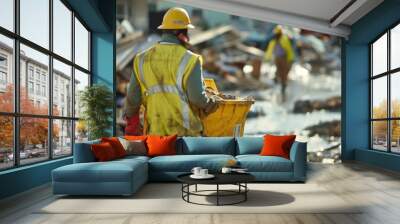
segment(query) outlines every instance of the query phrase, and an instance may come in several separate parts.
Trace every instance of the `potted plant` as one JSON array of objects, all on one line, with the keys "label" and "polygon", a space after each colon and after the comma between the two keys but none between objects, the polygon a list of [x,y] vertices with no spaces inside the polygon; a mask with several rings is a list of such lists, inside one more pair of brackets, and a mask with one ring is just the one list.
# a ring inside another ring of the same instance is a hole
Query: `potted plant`
[{"label": "potted plant", "polygon": [[112,124],[112,114],[113,100],[112,93],[107,86],[100,84],[95,84],[87,88],[80,92],[80,98],[79,105],[82,111],[80,124],[84,124],[86,126],[89,140],[97,139],[103,137],[110,136],[109,130]]}]

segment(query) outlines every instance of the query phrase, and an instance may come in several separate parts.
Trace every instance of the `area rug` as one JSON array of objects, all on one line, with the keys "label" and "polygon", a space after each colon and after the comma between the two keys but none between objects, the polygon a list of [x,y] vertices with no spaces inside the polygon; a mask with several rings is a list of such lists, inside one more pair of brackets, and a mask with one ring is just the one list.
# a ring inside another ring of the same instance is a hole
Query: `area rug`
[{"label": "area rug", "polygon": [[[55,200],[41,207],[36,213],[79,214],[96,214],[100,213],[104,214],[147,213],[360,213],[360,209],[357,205],[347,202],[333,193],[316,184],[283,184],[279,183],[267,184],[263,183],[257,184],[248,184],[249,189],[247,201],[237,205],[217,206],[209,206],[190,204],[182,200],[181,195],[181,185],[176,183],[151,183],[146,185],[132,197],[74,197],[68,196],[56,197]],[[215,196],[204,197],[192,196],[190,199],[195,202],[211,204],[215,203]],[[224,197],[222,203],[228,203],[241,198],[229,197]],[[208,190],[216,187],[211,185],[205,186],[201,185],[198,190]],[[227,189],[232,187],[224,187]]]}]

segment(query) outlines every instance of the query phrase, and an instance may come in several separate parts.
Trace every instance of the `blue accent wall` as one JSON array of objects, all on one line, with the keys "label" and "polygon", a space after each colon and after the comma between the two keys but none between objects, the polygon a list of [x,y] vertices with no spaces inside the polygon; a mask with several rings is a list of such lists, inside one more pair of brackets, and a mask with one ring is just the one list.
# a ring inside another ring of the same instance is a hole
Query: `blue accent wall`
[{"label": "blue accent wall", "polygon": [[51,171],[56,168],[62,166],[67,165],[72,163],[72,157],[67,158],[45,162],[17,168],[15,169],[3,171],[0,174],[0,180],[1,186],[0,195],[0,199],[22,192],[38,186],[42,185],[51,181]]},{"label": "blue accent wall", "polygon": [[391,26],[400,21],[400,0],[386,0],[354,24],[351,26],[351,34],[348,40],[343,39],[342,52],[342,81],[342,96],[344,105],[342,113],[342,160],[355,160],[393,170],[400,170],[400,157],[395,155],[373,151],[369,149],[370,134],[369,115],[370,96],[369,95],[369,43],[371,42]]},{"label": "blue accent wall", "polygon": [[[114,97],[115,95],[115,29],[116,19],[115,0],[66,0],[89,28],[92,33],[91,41],[92,47],[91,55],[92,59],[91,69],[92,73],[92,83],[103,83],[113,90]],[[51,171],[56,168],[62,166],[73,163],[71,157],[21,167],[0,172],[0,199],[22,192],[47,183],[51,180]],[[115,122],[115,107],[114,105],[113,126],[109,128],[114,132]]]}]

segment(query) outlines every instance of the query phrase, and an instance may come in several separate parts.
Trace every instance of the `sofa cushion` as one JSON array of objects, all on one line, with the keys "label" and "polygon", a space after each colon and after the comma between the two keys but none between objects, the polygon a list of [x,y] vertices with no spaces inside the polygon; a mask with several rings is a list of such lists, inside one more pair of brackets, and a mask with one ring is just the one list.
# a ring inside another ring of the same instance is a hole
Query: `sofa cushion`
[{"label": "sofa cushion", "polygon": [[119,158],[116,154],[116,153],[111,144],[107,142],[103,142],[98,144],[93,144],[91,145],[91,149],[96,159],[96,161],[100,161],[101,162],[113,160]]},{"label": "sofa cushion", "polygon": [[292,172],[293,170],[293,164],[291,160],[286,159],[282,157],[272,156],[249,155],[239,155],[235,157],[238,161],[241,168],[247,168],[249,172]]},{"label": "sofa cushion", "polygon": [[216,154],[235,155],[235,143],[234,138],[228,137],[182,137],[178,142],[178,154],[192,155],[211,154]]},{"label": "sofa cushion", "polygon": [[112,147],[114,151],[117,158],[121,158],[126,156],[126,152],[118,137],[104,137],[100,140],[103,142],[108,142]]},{"label": "sofa cushion", "polygon": [[130,182],[135,172],[147,172],[147,164],[145,161],[138,159],[121,159],[123,160],[118,160],[106,162],[102,162],[80,163],[72,164],[57,168],[52,172],[53,176],[53,181],[62,182]]},{"label": "sofa cushion", "polygon": [[149,170],[154,172],[155,171],[159,171],[168,172],[172,171],[177,172],[190,172],[193,167],[202,167],[208,169],[213,172],[219,171],[227,162],[228,160],[235,159],[232,155],[220,155],[210,154],[208,155],[184,155],[164,156],[154,157],[149,160]]},{"label": "sofa cushion", "polygon": [[260,155],[265,156],[278,156],[283,157],[287,159],[290,159],[290,155],[289,157],[291,147],[296,138],[296,135],[288,135],[280,136],[268,135],[268,134],[264,136],[264,144],[262,149]]},{"label": "sofa cushion", "polygon": [[120,137],[119,139],[124,148],[126,152],[126,155],[138,155],[143,156],[147,155],[147,150],[146,146],[145,141],[137,140],[129,140]]},{"label": "sofa cushion", "polygon": [[263,137],[239,137],[237,138],[236,139],[237,143],[236,148],[236,155],[253,154],[258,154],[260,153],[263,146],[264,141]]},{"label": "sofa cushion", "polygon": [[176,145],[177,135],[165,136],[155,136],[152,135],[148,136],[146,141],[148,149],[147,155],[151,157],[167,155],[175,155],[177,150],[176,149]]}]

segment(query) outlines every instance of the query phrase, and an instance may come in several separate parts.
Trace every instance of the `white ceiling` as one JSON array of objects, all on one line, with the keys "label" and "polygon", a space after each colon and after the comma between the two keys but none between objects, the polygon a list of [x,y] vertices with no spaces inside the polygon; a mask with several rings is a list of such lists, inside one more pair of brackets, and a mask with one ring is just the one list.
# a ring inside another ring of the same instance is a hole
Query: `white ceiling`
[{"label": "white ceiling", "polygon": [[[279,24],[292,26],[338,36],[347,37],[350,33],[350,26],[382,2],[384,0],[167,0],[172,2],[189,5],[195,7],[222,12],[226,13]],[[347,4],[351,5],[347,9],[339,13]],[[335,17],[336,14],[340,15]]]},{"label": "white ceiling", "polygon": [[225,0],[228,2],[243,3],[257,7],[262,7],[295,14],[314,18],[327,20],[328,21],[348,3],[351,1],[349,0],[251,0],[247,1],[239,0]]}]

